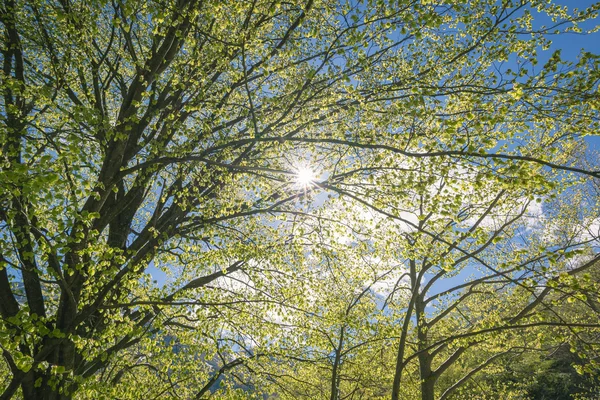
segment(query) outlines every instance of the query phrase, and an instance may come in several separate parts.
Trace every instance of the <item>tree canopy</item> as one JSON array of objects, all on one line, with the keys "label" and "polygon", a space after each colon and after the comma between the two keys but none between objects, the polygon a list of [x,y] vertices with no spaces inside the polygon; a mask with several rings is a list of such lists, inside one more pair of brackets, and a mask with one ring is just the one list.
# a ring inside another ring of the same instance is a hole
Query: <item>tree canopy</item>
[{"label": "tree canopy", "polygon": [[[599,133],[600,56],[584,48],[577,58],[562,57],[552,39],[595,32],[600,2],[578,9],[547,0],[349,1],[112,0],[5,0],[1,6],[0,200],[0,399],[196,398],[431,399],[535,396],[543,391],[544,377],[557,379],[555,395],[591,395],[599,378],[599,168],[597,155],[585,150],[585,138]],[[577,373],[582,387],[558,387]],[[537,374],[526,373],[539,363]]]}]

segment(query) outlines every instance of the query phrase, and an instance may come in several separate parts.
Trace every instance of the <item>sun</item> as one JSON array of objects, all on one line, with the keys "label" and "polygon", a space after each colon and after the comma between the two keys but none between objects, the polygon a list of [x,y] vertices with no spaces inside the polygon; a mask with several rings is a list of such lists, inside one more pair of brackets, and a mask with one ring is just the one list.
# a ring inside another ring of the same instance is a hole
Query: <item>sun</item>
[{"label": "sun", "polygon": [[304,189],[309,187],[316,179],[315,172],[311,168],[303,166],[298,168],[295,173],[295,182],[298,187]]}]

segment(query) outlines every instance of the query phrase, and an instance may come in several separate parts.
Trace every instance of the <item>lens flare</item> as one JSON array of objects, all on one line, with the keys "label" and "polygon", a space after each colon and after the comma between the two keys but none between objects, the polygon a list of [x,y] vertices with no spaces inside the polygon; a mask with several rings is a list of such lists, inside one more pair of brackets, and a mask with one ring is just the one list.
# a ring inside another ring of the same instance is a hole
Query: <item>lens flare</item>
[{"label": "lens flare", "polygon": [[295,181],[297,186],[301,188],[307,188],[317,179],[313,170],[307,167],[301,167],[296,170],[295,177]]}]

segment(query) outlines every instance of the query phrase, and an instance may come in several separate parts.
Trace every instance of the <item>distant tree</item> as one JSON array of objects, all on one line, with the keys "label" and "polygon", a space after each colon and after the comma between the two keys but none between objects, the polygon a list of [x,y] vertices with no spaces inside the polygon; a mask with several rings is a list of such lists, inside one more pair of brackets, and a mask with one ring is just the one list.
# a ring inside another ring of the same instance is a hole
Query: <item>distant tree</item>
[{"label": "distant tree", "polygon": [[[587,329],[595,333],[598,321],[566,318],[535,320],[542,313],[550,317],[554,308],[552,303],[557,291],[577,292],[583,287],[574,287],[598,261],[598,236],[589,231],[598,222],[598,211],[594,204],[577,204],[582,188],[577,186],[549,189],[529,180],[518,188],[506,186],[505,180],[511,178],[500,174],[484,176],[467,165],[403,161],[404,172],[421,185],[414,187],[402,186],[402,199],[386,193],[396,187],[386,184],[403,178],[381,172],[372,181],[374,190],[364,189],[361,200],[366,206],[379,208],[387,217],[376,223],[387,234],[379,254],[394,254],[401,263],[402,279],[398,279],[385,300],[388,309],[397,310],[396,356],[394,389],[396,396],[401,397],[405,385],[420,381],[420,397],[425,400],[446,399],[471,377],[508,352],[500,338],[509,330],[522,331],[527,328],[563,325],[565,329]],[[445,387],[436,383],[450,368],[472,352],[486,354],[481,363]],[[418,365],[418,378],[404,376],[413,362]],[[391,214],[384,209],[392,203],[399,208]],[[552,335],[558,327],[539,331],[543,335]],[[486,344],[498,339],[498,345],[486,348]],[[555,178],[546,174],[549,184]]]}]

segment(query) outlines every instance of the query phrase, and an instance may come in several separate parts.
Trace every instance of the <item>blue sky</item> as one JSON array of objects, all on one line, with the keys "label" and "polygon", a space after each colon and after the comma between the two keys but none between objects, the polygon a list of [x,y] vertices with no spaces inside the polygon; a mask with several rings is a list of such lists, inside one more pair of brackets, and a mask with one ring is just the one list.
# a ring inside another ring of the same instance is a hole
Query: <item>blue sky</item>
[{"label": "blue sky", "polygon": [[[596,32],[588,35],[583,35],[571,33],[554,36],[552,39],[553,43],[548,52],[550,54],[557,49],[561,49],[561,58],[575,61],[582,50],[597,54],[600,54],[600,32]],[[569,6],[571,9],[576,8],[582,9],[591,5],[596,1],[584,0],[562,0],[555,3]],[[600,151],[600,131],[597,135],[585,138],[591,150]],[[600,24],[600,17],[595,20],[581,25],[582,28],[590,28],[595,25]]]}]

